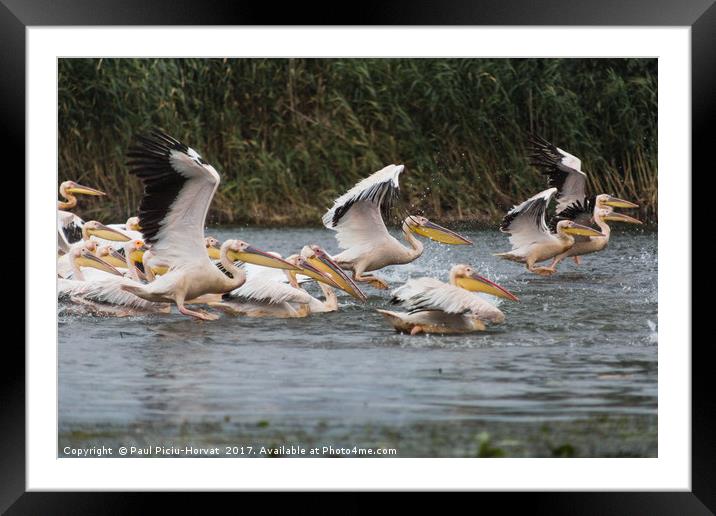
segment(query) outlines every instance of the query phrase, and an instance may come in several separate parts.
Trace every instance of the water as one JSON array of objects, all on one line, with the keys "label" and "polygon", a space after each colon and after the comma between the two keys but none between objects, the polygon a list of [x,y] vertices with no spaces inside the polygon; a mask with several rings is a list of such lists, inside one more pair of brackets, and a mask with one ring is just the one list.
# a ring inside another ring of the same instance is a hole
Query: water
[{"label": "water", "polygon": [[[527,272],[523,266],[491,256],[508,248],[506,236],[494,231],[466,233],[475,246],[446,246],[429,242],[422,257],[412,264],[381,270],[378,275],[396,287],[410,277],[427,275],[446,280],[450,265],[465,262],[518,295],[521,303],[501,302],[507,322],[482,333],[456,336],[411,336],[396,334],[374,310],[386,306],[389,292],[366,288],[370,300],[364,306],[341,294],[339,312],[300,319],[253,319],[225,316],[214,322],[195,321],[178,314],[118,319],[62,315],[59,324],[59,456],[65,456],[64,446],[110,445],[273,446],[277,445],[394,447],[398,456],[484,456],[493,453],[520,456],[656,456],[657,391],[657,233],[614,233],[607,251],[583,257],[582,266],[564,260],[557,275],[545,278]],[[291,254],[308,242],[336,251],[332,232],[319,229],[242,229],[209,231],[221,239],[239,237],[261,248]]]}]

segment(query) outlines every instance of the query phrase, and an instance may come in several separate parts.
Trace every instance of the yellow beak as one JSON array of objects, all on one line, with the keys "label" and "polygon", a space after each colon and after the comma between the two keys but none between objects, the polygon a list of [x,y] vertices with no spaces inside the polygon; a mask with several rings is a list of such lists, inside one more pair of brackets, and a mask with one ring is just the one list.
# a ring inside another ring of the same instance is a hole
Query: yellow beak
[{"label": "yellow beak", "polygon": [[267,267],[292,271],[298,270],[298,268],[292,264],[284,260],[252,246],[248,246],[245,250],[240,252],[229,250],[227,255],[231,261],[241,261],[246,263],[250,263]]},{"label": "yellow beak", "polygon": [[130,254],[130,261],[133,263],[142,263],[143,259],[144,252],[148,249],[144,246],[137,249],[132,250]]},{"label": "yellow beak", "polygon": [[123,242],[124,241],[129,241],[130,239],[128,236],[116,230],[103,225],[104,224],[98,224],[96,229],[90,229],[86,232],[90,235],[93,235],[106,240]]},{"label": "yellow beak", "polygon": [[495,296],[517,302],[520,300],[517,297],[506,289],[484,277],[478,274],[474,273],[469,277],[460,277],[456,279],[457,286],[470,291],[486,293]]},{"label": "yellow beak", "polygon": [[455,232],[431,222],[427,222],[425,225],[417,226],[409,225],[408,227],[415,233],[441,243],[453,245],[472,245],[471,241]]},{"label": "yellow beak", "polygon": [[638,208],[640,205],[625,200],[610,196],[608,200],[604,203],[607,205],[612,207],[623,208]]},{"label": "yellow beak", "polygon": [[329,276],[336,286],[353,297],[364,302],[367,300],[367,296],[362,292],[351,278],[329,257],[325,253],[321,253],[310,258],[306,258],[306,262],[319,271]]},{"label": "yellow beak", "polygon": [[103,196],[107,194],[96,189],[77,184],[75,185],[67,189],[67,192],[74,194],[78,194],[96,196]]},{"label": "yellow beak", "polygon": [[629,223],[636,224],[643,224],[643,222],[637,219],[624,214],[613,212],[603,217],[603,220],[608,221],[612,221]]},{"label": "yellow beak", "polygon": [[125,258],[115,250],[112,248],[107,256],[102,257],[102,259],[111,265],[118,268],[126,268],[127,264]]},{"label": "yellow beak", "polygon": [[160,265],[158,266],[151,267],[151,269],[152,273],[156,276],[160,276],[165,274],[168,272],[169,268],[168,266]]},{"label": "yellow beak", "polygon": [[207,253],[210,259],[215,260],[219,260],[220,258],[220,249],[216,247],[212,246],[211,247],[207,247]]},{"label": "yellow beak", "polygon": [[81,267],[92,267],[113,274],[122,275],[117,269],[108,263],[86,250],[83,250],[79,257],[75,261],[76,264]]},{"label": "yellow beak", "polygon": [[336,288],[343,289],[332,277],[316,268],[308,262],[305,258],[301,257],[298,262],[300,269],[299,274],[307,276],[315,280]]},{"label": "yellow beak", "polygon": [[564,232],[570,234],[574,235],[589,236],[605,236],[604,234],[594,229],[581,225],[577,224],[573,224],[573,225],[564,229]]}]

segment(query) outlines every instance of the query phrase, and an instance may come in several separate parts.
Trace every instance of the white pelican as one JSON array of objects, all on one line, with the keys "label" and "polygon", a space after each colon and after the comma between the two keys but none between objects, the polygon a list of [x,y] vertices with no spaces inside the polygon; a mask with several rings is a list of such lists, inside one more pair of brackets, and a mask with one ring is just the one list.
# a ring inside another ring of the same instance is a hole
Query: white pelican
[{"label": "white pelican", "polygon": [[315,275],[312,269],[316,269],[327,276],[334,282],[335,286],[348,293],[353,297],[363,302],[367,301],[367,297],[347,274],[343,270],[339,264],[335,261],[319,246],[315,245],[307,245],[302,248],[300,255],[312,268],[307,268],[301,273],[318,281],[322,281],[322,277]]},{"label": "white pelican", "polygon": [[[331,277],[315,268],[302,257],[298,255],[292,255],[285,260],[295,266],[296,270],[290,271],[264,268],[251,268],[251,274],[247,274],[247,280],[242,286],[222,296],[221,302],[209,303],[210,306],[223,309],[232,314],[239,314],[251,317],[267,317],[288,318],[305,317],[314,313],[334,312],[338,307],[337,298],[331,286],[337,286]],[[312,296],[300,287],[296,277],[297,272],[316,279],[324,295],[323,301]],[[279,258],[279,253],[270,253]]]},{"label": "white pelican", "polygon": [[[95,252],[98,242],[103,242],[114,241],[121,242],[130,240],[125,235],[104,225],[97,221],[89,221],[84,223],[80,231],[81,239],[67,247],[68,251],[77,248],[87,246],[91,241],[92,251]],[[71,259],[68,253],[58,257],[57,266],[57,272],[60,277],[67,277],[71,272]]]},{"label": "white pelican", "polygon": [[417,234],[445,244],[472,244],[469,240],[420,216],[407,216],[402,225],[402,232],[410,247],[404,246],[388,232],[381,213],[388,213],[393,200],[399,195],[399,175],[404,169],[404,165],[389,165],[359,182],[345,194],[335,200],[333,207],[322,216],[323,225],[337,232],[336,237],[339,245],[344,251],[332,257],[342,268],[353,271],[353,279],[359,282],[367,282],[377,288],[389,288],[386,283],[375,276],[364,274],[390,265],[405,264],[416,260],[423,252],[423,244],[412,234]]},{"label": "white pelican", "polygon": [[497,254],[496,256],[521,263],[525,263],[528,270],[541,275],[552,275],[556,270],[552,267],[535,267],[536,263],[553,258],[558,255],[563,253],[573,246],[576,241],[572,235],[593,236],[605,236],[597,230],[582,225],[570,220],[561,220],[556,224],[555,233],[550,232],[545,220],[545,214],[547,206],[553,195],[557,192],[557,188],[550,188],[513,207],[504,218],[499,230],[510,234],[511,251]]},{"label": "white pelican", "polygon": [[230,292],[243,284],[246,274],[233,264],[238,260],[277,268],[292,269],[293,265],[237,240],[228,240],[221,246],[221,264],[227,273],[222,272],[209,258],[204,241],[204,231],[207,211],[220,181],[218,172],[195,151],[167,134],[156,131],[147,136],[139,136],[139,143],[128,152],[130,172],[140,178],[144,185],[144,194],[140,204],[139,216],[145,241],[158,262],[170,265],[167,273],[145,285],[122,285],[123,289],[147,301],[175,303],[181,313],[201,319],[212,320],[218,318],[215,314],[187,309],[185,302],[206,294]]},{"label": "white pelican", "polygon": [[[579,265],[579,257],[583,255],[601,251],[607,247],[610,236],[610,228],[607,221],[615,221],[636,224],[643,224],[640,220],[621,213],[617,213],[607,203],[614,200],[612,196],[604,194],[594,197],[595,201],[592,206],[591,199],[586,199],[585,205],[577,201],[572,204],[558,215],[554,217],[550,223],[551,228],[555,229],[557,223],[561,220],[570,220],[585,225],[593,223],[599,227],[603,236],[594,236],[588,237],[576,236],[574,245],[564,252],[556,256],[549,267],[553,270],[565,258],[571,256],[575,258],[575,262]],[[620,198],[615,201],[622,201]]]},{"label": "white pelican", "polygon": [[127,219],[126,223],[122,224],[108,224],[108,228],[109,227],[118,231],[124,234],[128,237],[134,240],[142,240],[143,236],[141,232],[141,227],[139,223],[139,217],[133,216]]},{"label": "white pelican", "polygon": [[58,251],[63,254],[69,252],[70,245],[82,239],[82,229],[84,222],[80,217],[66,210],[74,208],[77,204],[77,199],[75,195],[103,196],[107,194],[99,190],[81,185],[73,181],[66,181],[60,184],[59,193],[66,200],[58,202]]},{"label": "white pelican", "polygon": [[503,312],[494,305],[472,292],[483,292],[513,301],[518,301],[517,297],[509,291],[478,274],[469,265],[459,264],[451,268],[449,284],[432,278],[422,278],[412,279],[393,291],[392,304],[400,304],[410,311],[401,313],[385,310],[377,310],[397,331],[411,334],[426,333],[453,334],[485,330],[485,323],[497,324],[503,322],[505,318]]}]

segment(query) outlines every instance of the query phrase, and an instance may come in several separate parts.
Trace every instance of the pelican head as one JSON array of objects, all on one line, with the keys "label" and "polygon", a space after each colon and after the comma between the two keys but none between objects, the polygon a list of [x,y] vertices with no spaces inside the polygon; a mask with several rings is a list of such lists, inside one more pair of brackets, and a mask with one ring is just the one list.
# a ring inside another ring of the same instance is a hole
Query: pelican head
[{"label": "pelican head", "polygon": [[294,254],[286,258],[286,261],[295,266],[297,270],[288,273],[295,279],[296,275],[299,274],[306,276],[335,288],[342,288],[338,284],[331,276],[315,267],[305,258],[298,254]]},{"label": "pelican head", "polygon": [[220,250],[221,244],[219,240],[211,236],[209,236],[204,239],[206,248],[209,256],[212,260],[220,260]]},{"label": "pelican head", "polygon": [[125,256],[128,256],[131,263],[135,264],[139,263],[143,263],[144,254],[148,249],[144,241],[140,239],[133,239],[124,244]]},{"label": "pelican head", "polygon": [[574,235],[604,237],[605,235],[599,231],[592,228],[587,227],[570,220],[561,220],[557,225],[557,233],[559,234],[564,233]]},{"label": "pelican head", "polygon": [[79,267],[91,267],[113,274],[122,275],[117,269],[96,255],[85,246],[81,246],[72,250],[72,257],[75,263]]},{"label": "pelican head", "polygon": [[[300,255],[304,258],[305,262],[322,273],[328,275],[337,287],[349,294],[353,297],[363,302],[367,301],[367,296],[361,291],[355,283],[321,247],[317,245],[307,245],[302,248]],[[313,277],[310,273],[305,275]]]},{"label": "pelican head", "polygon": [[245,242],[240,240],[231,239],[225,241],[221,247],[221,254],[225,253],[228,259],[235,262],[238,261],[274,268],[292,271],[298,268],[285,260],[270,253],[256,248]]},{"label": "pelican head", "polygon": [[519,300],[516,296],[503,287],[478,274],[470,265],[462,264],[458,264],[453,267],[450,272],[450,279],[451,283],[463,289],[475,292],[481,292],[513,301],[518,302]]},{"label": "pelican head", "polygon": [[412,232],[438,242],[455,245],[472,245],[471,241],[455,232],[436,224],[421,216],[413,215],[409,215],[404,221],[404,225]]},{"label": "pelican head", "polygon": [[141,231],[141,227],[139,223],[139,217],[135,216],[128,218],[125,225],[128,230],[135,231]]},{"label": "pelican head", "polygon": [[606,194],[601,194],[596,197],[596,204],[598,208],[610,207],[619,208],[638,208],[640,205]]},{"label": "pelican head", "polygon": [[95,196],[103,196],[107,194],[97,189],[81,185],[73,181],[66,181],[61,183],[59,191],[63,196],[67,197],[67,194],[73,195],[75,194]]},{"label": "pelican head", "polygon": [[113,241],[119,241],[123,242],[131,240],[130,238],[121,232],[106,226],[97,221],[88,221],[83,226],[83,235],[87,240],[91,236],[95,236],[102,239]]},{"label": "pelican head", "polygon": [[598,215],[605,221],[609,221],[622,222],[636,224],[644,224],[639,220],[625,214],[614,212],[612,208],[601,210],[598,211]]}]

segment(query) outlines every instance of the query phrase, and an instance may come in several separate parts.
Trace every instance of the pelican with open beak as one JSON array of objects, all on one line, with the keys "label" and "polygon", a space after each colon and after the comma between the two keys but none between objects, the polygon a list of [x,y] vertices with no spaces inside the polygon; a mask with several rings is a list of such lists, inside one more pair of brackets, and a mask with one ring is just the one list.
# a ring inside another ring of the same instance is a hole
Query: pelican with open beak
[{"label": "pelican with open beak", "polygon": [[504,322],[505,317],[502,311],[489,301],[475,294],[479,292],[516,302],[520,299],[505,288],[477,273],[470,265],[460,264],[451,268],[449,283],[445,283],[433,278],[419,278],[410,280],[393,292],[391,303],[405,307],[409,311],[404,313],[385,310],[378,310],[397,331],[414,335],[421,333],[454,334],[486,330],[486,324],[498,324]]},{"label": "pelican with open beak", "polygon": [[366,273],[389,266],[411,263],[422,255],[424,248],[423,243],[414,235],[419,235],[445,244],[462,245],[472,244],[468,239],[421,216],[411,215],[404,219],[401,227],[403,235],[409,246],[405,246],[389,233],[382,214],[390,212],[392,203],[399,195],[399,176],[404,170],[404,165],[388,165],[359,182],[346,193],[334,201],[333,205],[323,216],[322,220],[326,228],[336,231],[336,237],[340,248],[345,250],[331,258],[341,267],[353,272],[353,279],[357,282],[366,282],[377,288],[385,289],[389,288],[385,282],[375,276]]}]

